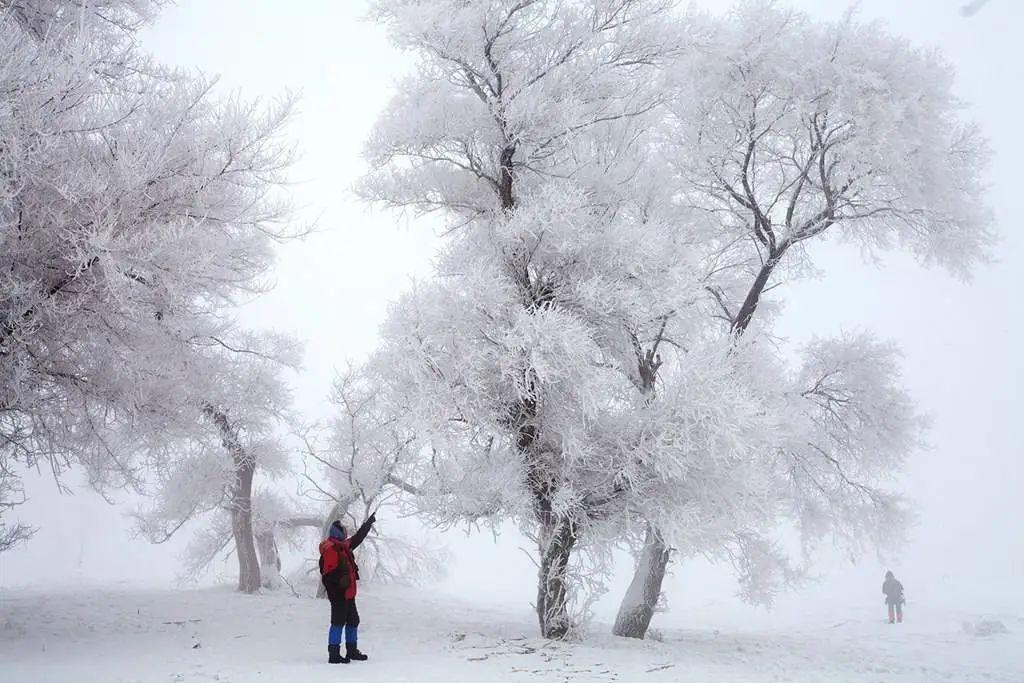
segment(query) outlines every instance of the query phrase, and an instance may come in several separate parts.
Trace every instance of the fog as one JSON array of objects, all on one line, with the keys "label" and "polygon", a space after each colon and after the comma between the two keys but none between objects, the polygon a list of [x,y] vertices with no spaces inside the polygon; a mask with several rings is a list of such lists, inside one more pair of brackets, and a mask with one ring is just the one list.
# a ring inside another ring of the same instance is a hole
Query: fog
[{"label": "fog", "polygon": [[[918,520],[902,553],[896,558],[823,556],[817,584],[782,598],[781,603],[827,605],[831,596],[865,594],[865,600],[879,602],[878,585],[886,567],[897,571],[912,598],[988,600],[996,587],[1019,586],[1024,576],[1024,469],[1018,430],[1023,413],[1018,391],[1024,378],[1024,309],[1016,298],[1024,289],[1024,243],[1018,231],[1020,161],[1024,148],[1019,129],[1024,51],[1016,29],[1024,24],[1024,4],[994,0],[967,18],[955,0],[866,0],[859,4],[860,16],[880,19],[893,31],[919,44],[940,47],[958,71],[957,90],[993,147],[990,199],[1002,237],[997,262],[980,269],[972,282],[962,282],[941,271],[924,269],[902,255],[867,265],[855,248],[837,243],[814,246],[822,277],[788,287],[781,329],[792,341],[866,327],[894,340],[904,349],[904,381],[922,409],[931,416],[930,448],[914,455],[900,483],[917,507]],[[275,98],[290,89],[301,93],[300,108],[288,131],[302,155],[292,174],[300,219],[316,229],[306,240],[281,246],[275,291],[245,307],[246,322],[293,333],[306,341],[304,369],[293,378],[297,410],[310,419],[326,416],[326,397],[335,368],[372,350],[389,302],[428,270],[435,243],[429,220],[408,221],[366,207],[348,191],[364,168],[359,152],[372,124],[411,60],[388,45],[380,28],[361,19],[367,8],[359,1],[179,0],[145,33],[144,42],[161,62],[221,76],[220,89],[248,97]],[[121,496],[112,506],[84,488],[62,496],[45,473],[25,478],[30,501],[16,512],[40,530],[30,542],[0,557],[0,582],[4,585],[174,581],[184,537],[157,547],[130,535],[129,499]],[[443,589],[524,607],[535,585],[534,569],[520,548],[528,543],[508,527],[501,536],[430,531],[453,555]],[[677,569],[666,587],[675,619],[711,601],[731,602],[735,587],[727,569],[692,561]],[[624,556],[598,616],[608,618],[632,569]],[[838,18],[847,8],[846,1],[788,1],[821,18]],[[73,558],[73,575],[53,557]],[[716,11],[725,3],[705,3]]]}]

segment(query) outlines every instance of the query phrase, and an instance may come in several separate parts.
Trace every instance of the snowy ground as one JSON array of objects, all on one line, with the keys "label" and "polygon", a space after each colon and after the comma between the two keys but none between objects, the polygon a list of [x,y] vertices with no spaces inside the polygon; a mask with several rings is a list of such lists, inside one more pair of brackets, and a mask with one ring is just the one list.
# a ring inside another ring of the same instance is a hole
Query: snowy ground
[{"label": "snowy ground", "polygon": [[326,602],[280,594],[243,597],[226,588],[182,590],[98,589],[56,593],[8,589],[0,593],[0,678],[4,683],[52,681],[82,683],[125,681],[333,681],[342,678],[372,681],[792,681],[1024,681],[1024,616],[994,615],[1010,632],[987,636],[971,635],[962,626],[979,615],[923,614],[911,605],[909,622],[896,628],[881,621],[882,605],[870,614],[851,614],[836,623],[717,629],[697,623],[693,628],[661,631],[662,641],[633,642],[604,635],[607,628],[599,623],[582,643],[550,643],[537,638],[529,612],[477,607],[414,589],[368,586],[359,601],[363,620],[360,645],[371,657],[369,662],[330,666],[325,663]]}]

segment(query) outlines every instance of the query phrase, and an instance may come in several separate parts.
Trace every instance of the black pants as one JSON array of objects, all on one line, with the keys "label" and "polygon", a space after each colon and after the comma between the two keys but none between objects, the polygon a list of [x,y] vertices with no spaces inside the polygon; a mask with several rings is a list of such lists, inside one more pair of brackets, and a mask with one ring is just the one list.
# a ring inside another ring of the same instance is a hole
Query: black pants
[{"label": "black pants", "polygon": [[355,600],[353,599],[346,599],[342,595],[334,595],[328,594],[331,607],[331,624],[337,626],[358,627],[360,620]]}]

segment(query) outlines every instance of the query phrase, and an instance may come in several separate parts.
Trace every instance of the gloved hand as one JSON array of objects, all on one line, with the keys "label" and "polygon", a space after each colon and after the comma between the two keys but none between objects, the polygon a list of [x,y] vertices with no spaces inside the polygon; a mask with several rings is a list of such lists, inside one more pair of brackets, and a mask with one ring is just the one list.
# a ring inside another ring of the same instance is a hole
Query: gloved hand
[{"label": "gloved hand", "polygon": [[367,522],[371,525],[375,524],[376,518],[375,513],[370,513],[372,514],[368,517]]}]

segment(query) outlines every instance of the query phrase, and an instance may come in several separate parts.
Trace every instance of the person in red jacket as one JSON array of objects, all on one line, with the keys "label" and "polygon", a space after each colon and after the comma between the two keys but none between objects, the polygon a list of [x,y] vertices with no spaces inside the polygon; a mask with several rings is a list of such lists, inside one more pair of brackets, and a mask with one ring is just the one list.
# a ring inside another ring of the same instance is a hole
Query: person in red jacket
[{"label": "person in red jacket", "polygon": [[[352,551],[361,544],[375,521],[375,515],[371,514],[350,539],[345,528],[337,519],[331,524],[328,538],[319,545],[320,556],[319,565],[321,576],[331,607],[331,618],[328,641],[329,663],[348,663],[352,660],[364,661],[369,658],[357,648],[359,617],[355,602],[359,572]],[[346,656],[341,656],[340,647],[343,631],[346,644]]]}]

